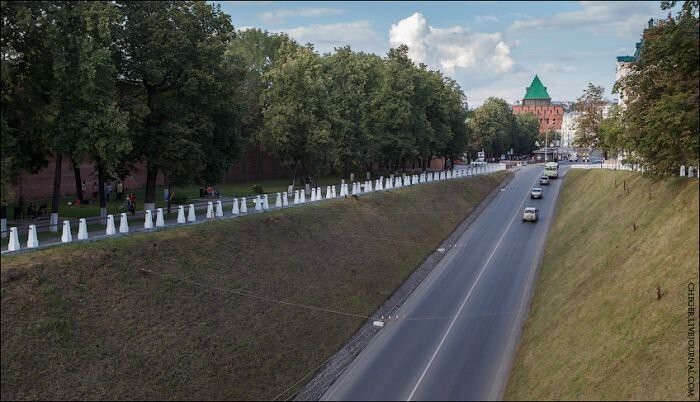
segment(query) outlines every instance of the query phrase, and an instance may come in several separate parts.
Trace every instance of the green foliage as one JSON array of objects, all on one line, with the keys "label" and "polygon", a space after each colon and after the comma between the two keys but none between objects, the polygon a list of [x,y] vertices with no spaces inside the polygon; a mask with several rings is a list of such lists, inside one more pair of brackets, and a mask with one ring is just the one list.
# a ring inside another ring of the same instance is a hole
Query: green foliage
[{"label": "green foliage", "polygon": [[[615,90],[624,93],[627,107],[622,116],[624,145],[629,149],[637,162],[646,168],[648,172],[664,175],[677,173],[679,165],[700,165],[700,139],[699,120],[700,108],[699,29],[698,12],[700,1],[685,1],[677,16],[660,21],[658,25],[645,31],[643,44],[638,61],[632,65],[631,72],[616,84]],[[663,9],[671,9],[676,1],[665,2],[661,3]]]},{"label": "green foliage", "polygon": [[147,182],[146,203],[155,201],[155,175],[162,170],[172,182],[183,183],[195,181],[215,182],[241,153],[242,149],[240,124],[242,108],[236,97],[236,89],[245,76],[242,66],[224,62],[224,54],[230,41],[235,35],[228,15],[221,12],[220,7],[200,2],[184,1],[140,2],[117,2],[125,17],[123,52],[123,94],[125,105],[135,112],[131,127],[135,134],[133,159],[147,161],[149,176],[154,179]]},{"label": "green foliage", "polygon": [[[309,180],[332,171],[356,172],[387,168],[398,169],[415,162],[425,169],[435,156],[457,159],[484,134],[467,127],[467,100],[457,82],[410,60],[406,45],[390,50],[385,57],[353,51],[347,46],[320,57],[311,45],[301,46],[286,36],[253,29],[237,32],[219,6],[197,1],[91,2],[83,1],[3,2],[2,37],[2,198],[4,203],[10,183],[23,170],[34,172],[46,165],[48,156],[64,156],[76,162],[93,161],[104,177],[126,177],[137,162],[144,162],[147,170],[145,202],[155,202],[155,178],[161,172],[172,185],[219,181],[223,173],[240,157],[248,141],[254,141],[290,169],[292,183],[298,172]],[[500,150],[506,145],[526,150],[528,124],[519,125],[510,117],[502,125],[485,131],[491,148]]]},{"label": "green foliage", "polygon": [[262,186],[258,184],[254,184],[251,188],[254,194],[264,194],[264,190]]},{"label": "green foliage", "polygon": [[585,89],[581,97],[577,98],[577,109],[581,114],[577,121],[577,125],[574,140],[576,146],[590,150],[599,147],[600,141],[600,124],[603,119],[603,109],[605,102],[603,97],[604,89],[602,86],[596,86],[589,82],[587,89]]}]

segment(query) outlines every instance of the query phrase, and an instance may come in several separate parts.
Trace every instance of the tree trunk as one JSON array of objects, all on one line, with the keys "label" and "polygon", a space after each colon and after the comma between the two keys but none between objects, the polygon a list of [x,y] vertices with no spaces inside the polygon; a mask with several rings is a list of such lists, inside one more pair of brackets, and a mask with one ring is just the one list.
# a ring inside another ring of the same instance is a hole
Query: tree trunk
[{"label": "tree trunk", "polygon": [[144,201],[144,210],[153,210],[155,207],[155,191],[158,169],[152,166],[149,161],[147,168],[147,174],[146,187]]},{"label": "tree trunk", "polygon": [[105,179],[103,169],[102,167],[98,165],[98,189],[100,209],[100,216],[102,224],[106,224],[107,212],[106,206],[105,191]]},{"label": "tree trunk", "polygon": [[290,169],[290,175],[289,180],[288,193],[292,194],[294,190],[296,175],[298,163],[295,160],[292,166],[292,169]]},{"label": "tree trunk", "polygon": [[51,211],[50,220],[50,232],[58,232],[58,216],[60,197],[61,178],[62,168],[62,153],[57,153],[55,163],[56,163],[53,190]]},{"label": "tree trunk", "polygon": [[76,198],[82,203],[84,200],[84,195],[82,191],[82,182],[81,178],[80,165],[76,163],[73,159],[71,159],[73,167],[76,189]]}]

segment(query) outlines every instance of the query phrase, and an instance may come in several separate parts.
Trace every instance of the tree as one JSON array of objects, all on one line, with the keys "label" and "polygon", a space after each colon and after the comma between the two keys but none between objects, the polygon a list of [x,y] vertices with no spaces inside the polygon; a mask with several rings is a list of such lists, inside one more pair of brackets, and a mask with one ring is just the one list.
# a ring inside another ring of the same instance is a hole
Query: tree
[{"label": "tree", "polygon": [[[699,119],[700,109],[700,70],[698,66],[699,52],[698,12],[700,1],[686,1],[677,15],[662,21],[644,32],[643,43],[637,62],[632,64],[631,72],[616,84],[615,91],[623,91],[628,101],[622,119],[624,127],[625,141],[636,161],[646,168],[648,172],[663,175],[674,174],[680,165],[699,165],[700,143]],[[676,5],[675,1],[663,1],[661,9],[669,9]]]},{"label": "tree", "polygon": [[584,90],[582,96],[577,99],[577,109],[581,114],[577,122],[577,126],[574,141],[575,145],[590,150],[598,147],[600,140],[599,136],[600,132],[600,123],[603,118],[603,109],[605,102],[603,97],[604,89],[602,86],[596,86],[589,82],[587,89]]},{"label": "tree", "polygon": [[46,141],[50,118],[46,112],[50,99],[46,94],[50,91],[51,81],[51,64],[44,60],[51,54],[50,45],[45,39],[48,34],[49,26],[44,10],[45,4],[37,2],[1,2],[3,14],[0,41],[2,53],[0,75],[1,82],[0,123],[0,181],[1,195],[0,204],[2,219],[6,219],[6,207],[9,200],[16,198],[10,188],[22,169],[34,173],[46,166],[48,153]]},{"label": "tree", "polygon": [[368,119],[371,109],[371,103],[376,94],[381,77],[381,58],[363,53],[353,53],[349,46],[336,49],[335,53],[323,57],[326,77],[326,88],[328,92],[328,118],[334,146],[332,157],[332,166],[341,171],[343,177],[347,178],[351,172],[368,166],[368,144],[369,138]]},{"label": "tree", "polygon": [[610,110],[609,116],[601,121],[600,126],[600,148],[607,154],[617,155],[629,150],[628,142],[625,136],[625,128],[622,119],[622,112],[618,106],[614,105]]},{"label": "tree", "polygon": [[130,108],[135,118],[130,124],[135,134],[133,159],[145,161],[147,168],[146,190],[144,208],[154,208],[156,179],[159,171],[163,171],[167,176],[182,182],[216,178],[222,174],[221,170],[239,154],[240,118],[236,117],[235,90],[243,75],[229,83],[225,80],[238,74],[223,63],[224,52],[235,35],[229,16],[221,11],[220,6],[190,1],[133,2],[125,1],[117,3],[126,17],[124,30],[122,75],[125,81],[122,85],[122,102]]},{"label": "tree", "polygon": [[300,168],[307,174],[315,174],[328,168],[333,147],[327,108],[327,90],[320,56],[309,46],[300,47],[295,43],[285,43],[280,50],[279,60],[263,77],[269,82],[269,86],[263,93],[263,125],[257,139],[264,149],[290,168],[290,184],[294,184],[297,173]]},{"label": "tree", "polygon": [[507,102],[502,99],[490,97],[485,101],[483,105],[475,109],[472,116],[469,121],[469,126],[474,134],[471,148],[478,150],[484,149],[489,157],[497,156],[506,152],[511,147],[511,135],[513,128],[513,115]]},{"label": "tree", "polygon": [[286,34],[276,34],[256,29],[249,29],[237,32],[236,37],[230,42],[225,54],[225,60],[227,64],[240,66],[244,71],[244,76],[236,95],[244,110],[242,118],[242,135],[244,139],[255,139],[262,127],[262,110],[263,106],[262,93],[270,83],[264,79],[265,75],[278,59],[279,52],[283,43],[292,42]]},{"label": "tree", "polygon": [[520,114],[515,115],[514,129],[514,133],[512,141],[513,152],[517,155],[528,155],[532,150],[536,148],[535,143],[539,137],[539,120],[537,116],[530,113]]},{"label": "tree", "polygon": [[373,99],[368,123],[370,132],[369,140],[372,145],[372,159],[394,170],[398,169],[400,162],[410,157],[417,156],[414,131],[416,119],[421,117],[413,117],[414,109],[413,103],[415,90],[413,75],[414,64],[408,56],[408,46],[402,45],[397,48],[390,49],[384,61],[380,86],[376,95]]}]

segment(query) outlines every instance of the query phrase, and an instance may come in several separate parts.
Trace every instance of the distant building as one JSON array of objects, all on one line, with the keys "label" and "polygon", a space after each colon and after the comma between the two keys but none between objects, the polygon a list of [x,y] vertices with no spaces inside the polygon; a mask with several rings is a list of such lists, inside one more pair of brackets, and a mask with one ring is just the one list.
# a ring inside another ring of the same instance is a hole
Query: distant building
[{"label": "distant building", "polygon": [[581,114],[580,112],[571,112],[563,114],[561,133],[561,146],[565,148],[573,148],[577,121]]},{"label": "distant building", "polygon": [[[632,64],[638,61],[643,44],[643,35],[650,29],[655,27],[656,25],[653,19],[649,19],[647,28],[645,28],[640,41],[635,44],[635,52],[633,56],[625,55],[627,56],[617,56],[616,69],[616,82],[628,75],[632,68]],[[623,109],[626,101],[624,91],[620,90],[620,97],[616,103]],[[657,22],[661,24],[661,21]]]},{"label": "distant building", "polygon": [[526,88],[526,93],[521,104],[517,104],[512,107],[514,114],[520,114],[531,113],[538,117],[540,124],[540,132],[545,132],[550,130],[557,131],[561,129],[561,125],[565,107],[561,104],[553,104],[547,90],[543,85],[538,76],[536,74],[530,86]]}]

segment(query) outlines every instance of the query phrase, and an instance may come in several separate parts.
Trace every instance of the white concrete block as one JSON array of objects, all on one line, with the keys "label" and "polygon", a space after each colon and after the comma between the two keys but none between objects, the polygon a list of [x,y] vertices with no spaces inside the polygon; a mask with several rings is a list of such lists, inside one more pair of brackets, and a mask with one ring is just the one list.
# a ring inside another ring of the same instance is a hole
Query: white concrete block
[{"label": "white concrete block", "polygon": [[10,229],[10,233],[8,247],[8,251],[17,251],[21,249],[18,236],[18,231],[17,227],[11,227]]},{"label": "white concrete block", "polygon": [[196,214],[194,204],[189,204],[188,214],[187,219],[188,222],[195,222],[196,220]]},{"label": "white concrete block", "polygon": [[152,229],[153,227],[153,223],[152,214],[151,210],[146,210],[145,212],[144,229]]},{"label": "white concrete block", "polygon": [[234,198],[233,200],[232,213],[234,215],[238,215],[240,212],[239,207],[238,198]]},{"label": "white concrete block", "polygon": [[247,201],[246,197],[242,197],[241,200],[240,209],[240,213],[247,213]]},{"label": "white concrete block", "polygon": [[178,209],[177,223],[180,224],[186,223],[186,221],[184,211],[184,206],[179,204]]},{"label": "white concrete block", "polygon": [[[155,226],[158,227],[165,227],[164,218],[163,208],[157,208],[156,215],[156,219]],[[219,203],[220,205],[220,200]]]},{"label": "white concrete block", "polygon": [[282,206],[282,196],[280,192],[278,192],[276,196],[276,200],[275,205],[277,208],[281,208]]},{"label": "white concrete block", "polygon": [[27,246],[29,248],[35,248],[39,246],[39,243],[37,237],[36,225],[32,224],[33,225],[29,225],[28,235]]},{"label": "white concrete block", "polygon": [[78,240],[87,240],[89,235],[88,234],[86,220],[85,218],[81,218],[79,222],[79,225]]},{"label": "white concrete block", "polygon": [[305,190],[303,189],[301,190],[300,191],[300,200],[299,198],[300,203],[306,203],[306,199]]},{"label": "white concrete block", "polygon": [[72,233],[71,229],[70,222],[69,220],[64,220],[63,223],[63,230],[61,240],[63,243],[67,243],[72,242]]},{"label": "white concrete block", "polygon": [[283,203],[283,207],[287,207],[289,202],[288,201],[288,194],[286,191],[283,195],[282,201]]},{"label": "white concrete block", "polygon": [[254,200],[255,208],[254,206],[255,211],[261,211],[262,209],[262,201],[260,196],[258,194]]},{"label": "white concrete block", "polygon": [[214,216],[213,205],[212,201],[208,202],[207,207],[206,216],[204,216],[208,219],[212,219]]},{"label": "white concrete block", "polygon": [[266,194],[262,196],[263,202],[263,210],[269,210],[269,202],[268,195]]},{"label": "white concrete block", "polygon": [[116,234],[116,230],[114,221],[114,217],[111,213],[107,216],[106,235],[109,236],[114,235]]},{"label": "white concrete block", "polygon": [[293,201],[293,205],[297,205],[299,202],[299,190],[295,190],[294,195]]},{"label": "white concrete block", "polygon": [[[128,222],[127,213],[121,213],[119,231],[121,233],[128,233],[129,231],[129,227]],[[183,222],[181,223],[184,223],[184,208],[185,207],[181,206],[180,207],[183,211],[182,216]]]},{"label": "white concrete block", "polygon": [[336,198],[337,194],[336,196],[336,188],[333,184],[333,186],[331,186],[331,191],[332,197],[330,198]]},{"label": "white concrete block", "polygon": [[[217,200],[216,203],[215,216],[218,217],[222,217],[224,216],[222,203],[221,200]],[[156,226],[158,226],[157,224]]]}]

